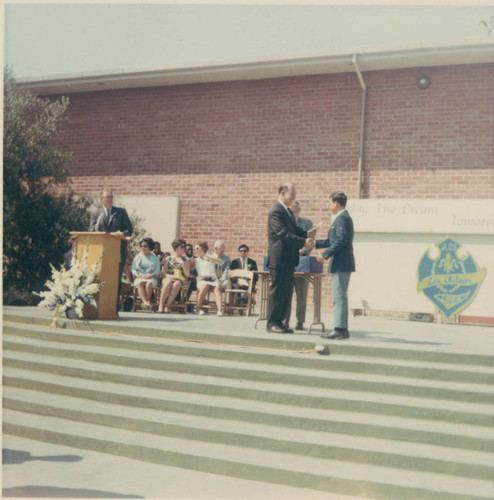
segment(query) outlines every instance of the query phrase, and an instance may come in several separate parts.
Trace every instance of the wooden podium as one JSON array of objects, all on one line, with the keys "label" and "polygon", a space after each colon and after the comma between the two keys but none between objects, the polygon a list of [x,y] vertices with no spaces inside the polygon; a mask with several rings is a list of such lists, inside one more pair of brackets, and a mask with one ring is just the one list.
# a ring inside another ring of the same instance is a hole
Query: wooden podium
[{"label": "wooden podium", "polygon": [[102,232],[70,232],[78,237],[77,255],[82,256],[84,251],[88,251],[87,264],[90,265],[95,264],[102,257],[99,265],[97,269],[98,280],[107,283],[100,290],[95,298],[97,309],[86,303],[83,312],[85,319],[114,319],[118,318],[117,309],[117,303],[118,289],[121,240],[118,236]]}]

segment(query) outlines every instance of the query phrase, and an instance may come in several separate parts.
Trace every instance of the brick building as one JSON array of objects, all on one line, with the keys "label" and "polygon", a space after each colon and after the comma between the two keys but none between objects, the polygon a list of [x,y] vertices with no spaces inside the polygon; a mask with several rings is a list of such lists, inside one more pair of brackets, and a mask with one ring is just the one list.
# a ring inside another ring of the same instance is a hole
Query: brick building
[{"label": "brick building", "polygon": [[[119,195],[175,196],[181,199],[180,236],[191,241],[225,239],[229,255],[235,255],[239,243],[248,242],[252,257],[261,262],[267,248],[266,217],[280,183],[289,180],[296,182],[303,216],[324,223],[319,236],[324,238],[329,225],[327,194],[337,188],[346,192],[350,199],[494,199],[494,53],[492,43],[458,47],[440,47],[322,57],[174,70],[161,70],[114,75],[92,75],[46,80],[18,82],[36,93],[55,98],[64,94],[71,98],[62,137],[62,149],[74,152],[70,167],[76,193],[95,196],[102,186],[112,186]],[[329,283],[325,283],[323,303],[328,308]],[[425,76],[429,81],[427,88],[419,88],[418,79]],[[366,101],[363,107],[363,84],[366,88]],[[369,263],[357,261],[357,270]]]}]

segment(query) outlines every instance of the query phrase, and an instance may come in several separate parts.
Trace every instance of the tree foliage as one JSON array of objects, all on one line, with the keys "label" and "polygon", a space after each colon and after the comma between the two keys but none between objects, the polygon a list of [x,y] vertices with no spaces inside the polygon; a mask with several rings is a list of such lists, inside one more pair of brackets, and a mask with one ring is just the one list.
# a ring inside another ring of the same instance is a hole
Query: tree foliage
[{"label": "tree foliage", "polygon": [[49,262],[57,265],[62,262],[64,252],[68,250],[67,239],[71,230],[87,230],[87,209],[89,204],[87,200],[75,198],[70,188],[70,178],[66,165],[71,157],[70,153],[60,151],[57,146],[58,127],[69,104],[67,97],[54,101],[38,97],[17,88],[11,74],[4,72],[4,167],[3,228],[4,232],[3,247],[3,275],[4,303],[13,302],[13,295],[31,296],[31,292],[40,290],[50,274]]}]

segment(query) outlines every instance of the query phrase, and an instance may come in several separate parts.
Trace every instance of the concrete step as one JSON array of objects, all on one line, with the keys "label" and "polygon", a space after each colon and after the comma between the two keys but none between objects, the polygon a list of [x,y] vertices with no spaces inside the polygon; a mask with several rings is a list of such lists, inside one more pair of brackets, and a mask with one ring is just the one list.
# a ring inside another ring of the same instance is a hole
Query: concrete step
[{"label": "concrete step", "polygon": [[355,495],[364,493],[371,498],[471,499],[491,498],[493,490],[492,482],[437,473],[394,469],[392,474],[387,466],[361,464],[357,467],[348,467],[348,463],[330,458],[316,458],[258,449],[161,436],[56,418],[30,414],[6,409],[4,413],[4,432],[43,441],[94,450],[150,462],[201,470],[234,477],[309,488],[336,493]]},{"label": "concrete step", "polygon": [[[63,362],[68,359],[84,359],[100,367],[105,367],[110,364],[115,367],[131,365],[136,370],[154,368],[159,372],[181,373],[200,376],[264,382],[295,385],[319,388],[343,389],[349,391],[360,391],[438,399],[489,404],[494,404],[494,387],[483,384],[464,383],[454,380],[445,382],[384,375],[369,375],[364,378],[358,373],[332,371],[328,374],[319,370],[299,369],[254,363],[245,364],[228,360],[197,359],[193,357],[139,352],[132,356],[122,357],[119,351],[110,348],[76,347],[72,346],[69,351],[65,349],[62,356],[57,348],[58,344],[27,339],[20,341],[5,340],[4,349],[10,354],[5,357],[4,365],[21,368],[25,366],[34,370],[68,375],[67,367],[79,367],[84,370],[83,365]],[[39,362],[46,357],[52,360],[48,363]],[[58,357],[62,362],[55,362]]]},{"label": "concrete step", "polygon": [[[152,341],[174,341],[177,348],[182,343],[193,343],[206,345],[239,346],[250,348],[268,349],[271,351],[287,353],[313,349],[315,343],[326,342],[317,335],[292,335],[269,337],[262,331],[254,333],[250,330],[244,333],[241,328],[233,329],[230,334],[196,331],[176,331],[166,322],[159,326],[160,322],[149,322],[149,327],[127,327],[123,321],[109,325],[105,322],[70,321],[64,330],[48,328],[52,320],[37,316],[27,317],[21,312],[16,313],[4,313],[4,331],[18,330],[19,334],[30,335],[48,340],[63,336],[66,342],[74,342],[80,344],[85,342],[103,345],[118,341],[122,343],[126,340],[134,341],[138,339]],[[406,349],[364,345],[352,340],[351,344],[339,342],[331,342],[331,352],[340,355],[365,357],[368,361],[374,357],[385,358],[400,362],[406,360],[424,362],[443,363],[460,367],[464,365],[481,366],[493,368],[494,356],[470,353],[466,354],[452,352],[428,351],[412,345],[407,345]],[[76,325],[77,329],[69,327],[72,323]],[[37,325],[34,331],[32,325]]]},{"label": "concrete step", "polygon": [[[67,368],[67,375],[61,375],[62,367],[57,367],[52,370],[56,375],[39,371],[34,378],[25,375],[25,370],[11,367],[7,371],[7,357],[4,375],[4,385],[41,390],[47,392],[60,393],[70,387],[82,397],[91,399],[102,397],[95,393],[105,393],[108,398],[121,399],[123,387],[126,396],[141,399],[145,396],[147,406],[155,399],[160,400],[174,398],[181,394],[193,397],[194,401],[208,399],[215,400],[238,399],[258,403],[265,402],[302,407],[363,412],[371,414],[400,416],[425,420],[442,421],[484,426],[489,426],[492,421],[493,405],[470,403],[374,393],[323,388],[301,387],[280,383],[267,386],[263,383],[209,376],[204,378],[186,374],[152,373],[150,377],[139,377],[133,373],[125,375],[108,372],[100,372],[94,368],[78,370]],[[134,398],[134,404],[138,404]]]},{"label": "concrete step", "polygon": [[[489,451],[494,451],[494,437],[489,426],[453,423],[453,418],[447,422],[422,419],[411,419],[407,411],[399,418],[382,414],[373,415],[365,410],[365,402],[359,401],[354,407],[358,411],[343,410],[336,405],[299,406],[288,386],[288,397],[283,405],[277,402],[280,396],[275,393],[264,401],[242,397],[246,392],[234,391],[233,396],[205,394],[201,391],[194,393],[183,390],[172,390],[133,386],[127,376],[122,384],[39,373],[34,375],[28,371],[4,367],[4,379],[5,395],[10,387],[40,391],[48,400],[54,395],[73,395],[85,400],[110,402],[126,408],[133,407],[175,412],[272,425],[320,431],[379,437],[412,442],[431,443],[458,448]],[[166,386],[167,379],[164,374],[156,374],[151,383],[159,385],[160,380]],[[419,405],[416,410],[425,416],[427,411]],[[182,387],[186,390],[190,384],[184,383]]]},{"label": "concrete step", "polygon": [[[272,383],[277,381],[298,385],[352,389],[355,384],[367,384],[368,390],[378,390],[378,392],[402,394],[406,390],[407,395],[462,401],[471,401],[489,403],[493,402],[494,390],[493,386],[483,384],[463,383],[456,380],[440,381],[381,375],[366,375],[364,379],[361,374],[346,371],[340,372],[333,370],[327,373],[307,368],[292,368],[285,366],[237,362],[229,360],[213,360],[206,358],[200,359],[200,365],[196,358],[185,356],[162,354],[157,355],[137,352],[134,357],[138,359],[148,367],[149,361],[156,360],[163,362],[161,371],[180,372],[198,375],[212,375],[220,377],[247,379]],[[9,351],[8,363],[21,363],[23,359],[37,367],[37,362],[48,357],[31,348],[28,352],[19,345]],[[97,348],[98,354],[108,354],[108,358],[119,353],[103,348]],[[126,370],[119,365],[112,365],[115,370]],[[105,367],[108,363],[102,364],[95,361],[95,365]],[[38,345],[32,340],[28,340],[29,344]],[[72,360],[67,366],[76,366]],[[47,371],[42,365],[37,369]],[[23,339],[22,346],[27,343]]]},{"label": "concrete step", "polygon": [[[86,361],[100,361],[103,347],[125,351],[131,350],[133,358],[137,352],[151,352],[157,355],[164,354],[171,354],[215,360],[227,360],[234,359],[238,362],[288,366],[292,369],[299,368],[319,369],[325,371],[345,371],[370,375],[384,375],[440,381],[454,380],[458,382],[485,384],[491,387],[494,380],[494,363],[490,367],[480,366],[458,366],[453,364],[406,360],[399,363],[394,360],[387,361],[380,358],[371,360],[358,356],[345,359],[335,355],[327,357],[314,354],[297,354],[292,351],[245,349],[225,345],[207,344],[198,345],[195,341],[178,343],[169,341],[131,338],[122,339],[117,337],[97,334],[78,334],[54,333],[48,329],[41,331],[39,336],[25,327],[13,326],[5,329],[4,334],[7,339],[23,338],[24,342],[6,341],[5,348],[14,349],[21,349],[20,345],[26,345],[22,349],[26,351],[46,353],[53,349],[62,357],[73,355],[70,350],[80,351]],[[122,362],[130,363],[123,353]],[[91,349],[91,345],[99,349]],[[29,344],[29,338],[34,342]],[[57,344],[48,344],[53,341]],[[163,369],[162,365],[157,369]]]},{"label": "concrete step", "polygon": [[257,401],[254,408],[251,400],[247,399],[218,397],[179,391],[148,391],[144,393],[138,388],[100,382],[98,386],[101,390],[96,390],[96,386],[87,381],[83,384],[76,380],[66,379],[66,385],[61,385],[64,379],[60,376],[50,377],[45,375],[46,382],[33,379],[33,374],[22,370],[14,371],[10,368],[6,368],[7,374],[4,380],[5,395],[11,387],[38,391],[49,399],[59,394],[77,396],[89,404],[92,401],[102,401],[119,405],[126,408],[152,409],[183,414],[191,414],[223,420],[227,419],[244,422],[286,427],[292,429],[303,428],[309,430],[397,440],[407,442],[427,443],[456,448],[494,452],[494,441],[490,427],[411,418],[406,414],[400,417],[385,415],[369,414],[364,411],[352,411],[335,408],[303,407],[292,405],[282,405],[269,401]]},{"label": "concrete step", "polygon": [[404,443],[390,439],[378,439],[366,436],[351,436],[344,434],[313,431],[229,420],[223,420],[218,431],[218,422],[215,418],[153,410],[145,410],[127,407],[123,417],[121,407],[103,402],[84,401],[68,396],[50,396],[48,404],[45,395],[34,391],[6,388],[4,395],[4,408],[31,413],[161,435],[201,441],[236,445],[322,458],[329,457],[345,461],[371,464],[375,463],[392,468],[403,468],[411,470],[432,471],[460,476],[487,480],[494,477],[493,453],[459,450],[428,444],[407,443],[405,448]]}]

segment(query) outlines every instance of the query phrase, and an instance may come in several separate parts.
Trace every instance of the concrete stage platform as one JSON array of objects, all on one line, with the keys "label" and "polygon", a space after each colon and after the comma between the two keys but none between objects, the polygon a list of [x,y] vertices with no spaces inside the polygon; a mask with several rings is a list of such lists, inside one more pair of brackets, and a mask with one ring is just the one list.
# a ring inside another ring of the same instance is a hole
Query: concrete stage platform
[{"label": "concrete stage platform", "polygon": [[[119,320],[97,320],[85,321],[77,320],[76,324],[72,320],[64,319],[67,328],[101,331],[117,331],[121,329],[126,331],[146,329],[151,337],[156,332],[162,333],[168,331],[215,334],[221,337],[227,336],[237,344],[240,339],[271,339],[273,347],[287,345],[303,344],[308,348],[310,344],[327,343],[334,346],[346,345],[400,349],[416,349],[434,352],[444,352],[470,354],[494,354],[494,326],[436,323],[396,320],[362,316],[349,317],[350,340],[331,341],[320,339],[321,326],[316,326],[311,333],[303,332],[286,335],[273,334],[266,332],[266,321],[261,321],[255,326],[258,316],[247,317],[238,315],[218,317],[213,313],[200,316],[193,313],[184,315],[179,313],[161,314],[144,312],[121,312]],[[14,314],[32,322],[35,317],[45,322],[54,316],[47,308],[7,306],[3,308],[4,314]],[[332,328],[333,323],[332,314],[322,313],[322,318],[327,334]],[[308,313],[308,321],[312,319]]]}]

